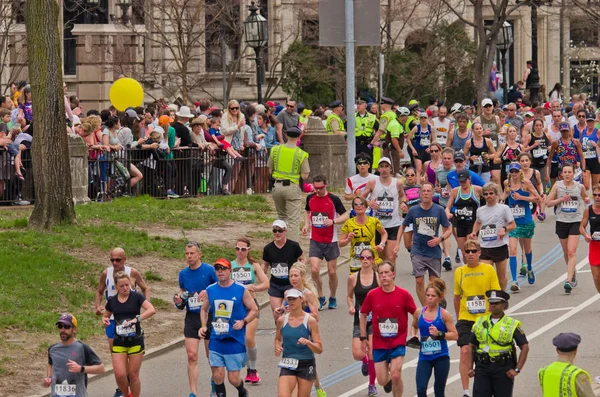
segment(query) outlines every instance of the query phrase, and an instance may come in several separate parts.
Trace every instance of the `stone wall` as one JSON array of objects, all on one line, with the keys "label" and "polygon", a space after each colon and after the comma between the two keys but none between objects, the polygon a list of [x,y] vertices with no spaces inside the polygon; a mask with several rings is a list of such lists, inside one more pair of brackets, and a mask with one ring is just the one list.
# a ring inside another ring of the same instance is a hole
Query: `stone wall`
[{"label": "stone wall", "polygon": [[72,187],[73,200],[75,204],[81,204],[88,203],[90,200],[88,196],[88,150],[85,143],[82,138],[74,134],[68,134],[68,139]]},{"label": "stone wall", "polygon": [[304,146],[304,150],[309,153],[310,175],[310,179],[316,175],[321,174],[325,175],[328,181],[328,185],[333,188],[345,188],[347,168],[347,145],[344,136],[338,135],[328,134],[324,128],[320,118],[310,117],[302,141]]}]

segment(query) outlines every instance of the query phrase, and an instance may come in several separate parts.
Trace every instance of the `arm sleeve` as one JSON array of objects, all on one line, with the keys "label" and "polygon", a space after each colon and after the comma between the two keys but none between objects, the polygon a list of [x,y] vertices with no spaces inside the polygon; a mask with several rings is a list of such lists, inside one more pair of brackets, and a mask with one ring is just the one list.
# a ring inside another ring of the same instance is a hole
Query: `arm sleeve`
[{"label": "arm sleeve", "polygon": [[84,356],[84,365],[97,365],[101,364],[101,360],[91,347],[84,343],[81,344],[83,344]]},{"label": "arm sleeve", "polygon": [[303,255],[303,251],[301,247],[300,248],[300,244],[296,242],[296,258],[298,258]]},{"label": "arm sleeve", "polygon": [[411,314],[415,312],[417,308],[414,299],[411,294],[407,291],[405,291],[406,298],[405,299],[405,307],[407,312]]},{"label": "arm sleeve", "polygon": [[214,283],[218,282],[218,279],[216,275],[216,272],[212,266],[211,267],[211,278],[212,283]]},{"label": "arm sleeve", "polygon": [[[281,111],[275,118],[278,124],[283,124],[283,114]],[[285,132],[284,130],[283,132]]]},{"label": "arm sleeve", "polygon": [[407,227],[414,222],[414,218],[411,210],[409,210],[406,216],[403,221],[402,225],[406,227]]},{"label": "arm sleeve", "polygon": [[473,334],[471,331],[470,345],[471,344],[477,347],[479,346],[479,341],[478,341],[476,336],[474,332]]},{"label": "arm sleeve", "polygon": [[310,211],[310,208],[309,203],[312,198],[314,195],[314,193],[310,194],[309,194],[306,199],[305,211]]},{"label": "arm sleeve", "polygon": [[184,290],[184,286],[183,279],[181,273],[181,271],[178,276],[179,288],[182,290]]},{"label": "arm sleeve", "polygon": [[51,365],[53,364],[52,358],[50,354],[50,350],[52,347],[51,345],[48,349],[47,354],[48,352],[48,364]]},{"label": "arm sleeve", "polygon": [[263,261],[270,263],[271,261],[269,257],[267,249],[268,247],[268,245],[263,248],[263,252],[262,257]]},{"label": "arm sleeve", "polygon": [[338,196],[332,196],[332,197],[336,211],[340,215],[345,213],[346,211],[345,207],[342,202]]},{"label": "arm sleeve", "polygon": [[584,373],[580,373],[576,378],[576,388],[577,396],[584,397],[592,397],[596,395],[593,390],[591,385],[591,381],[588,375]]},{"label": "arm sleeve", "polygon": [[175,145],[176,138],[175,129],[174,131],[173,127],[169,127],[168,130],[168,144],[169,148],[173,148]]},{"label": "arm sleeve", "polygon": [[138,292],[134,292],[136,293],[137,301],[137,303],[139,304],[140,308],[141,306],[146,300],[145,296],[142,294]]},{"label": "arm sleeve", "polygon": [[113,300],[109,298],[106,303],[105,308],[108,311],[112,313],[113,312],[112,307],[111,300]]},{"label": "arm sleeve", "polygon": [[485,183],[481,177],[478,174],[471,171],[469,171],[471,175],[472,183],[475,185],[483,187]]},{"label": "arm sleeve", "polygon": [[518,346],[522,346],[523,345],[528,344],[528,341],[525,334],[521,329],[522,328],[518,327],[515,332],[513,336],[513,339]]},{"label": "arm sleeve", "polygon": [[341,229],[342,234],[350,233],[351,230],[350,229],[348,221],[346,221],[343,225]]}]

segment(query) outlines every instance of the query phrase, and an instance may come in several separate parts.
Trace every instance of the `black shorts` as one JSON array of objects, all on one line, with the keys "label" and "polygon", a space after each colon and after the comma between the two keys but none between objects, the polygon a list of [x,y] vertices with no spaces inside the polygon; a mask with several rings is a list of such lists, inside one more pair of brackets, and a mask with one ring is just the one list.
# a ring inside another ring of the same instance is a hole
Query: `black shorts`
[{"label": "black shorts", "polygon": [[580,235],[579,230],[580,222],[576,222],[568,223],[564,222],[556,221],[555,232],[559,239],[566,239],[572,235]]},{"label": "black shorts", "polygon": [[[388,235],[388,241],[395,240],[397,239],[398,233],[400,226],[396,226],[394,227],[385,228],[385,229]],[[378,245],[381,241],[381,236],[377,231],[375,241],[376,245]]]},{"label": "black shorts", "polygon": [[456,327],[458,335],[457,345],[460,347],[465,346],[469,344],[471,339],[472,328],[475,323],[474,321],[464,320],[457,320]]},{"label": "black shorts", "polygon": [[491,248],[486,248],[482,247],[481,251],[480,260],[486,260],[491,261],[494,263],[498,263],[508,259],[509,255],[508,245],[503,245],[503,246]]},{"label": "black shorts", "polygon": [[495,163],[491,162],[490,167],[490,171],[498,170],[496,171],[498,171],[502,169],[502,164],[500,163]]},{"label": "black shorts", "polygon": [[283,300],[285,291],[292,288],[291,284],[285,285],[283,285],[275,284],[271,282],[268,291],[268,295],[273,297],[282,298]]},{"label": "black shorts", "polygon": [[[202,339],[199,335],[199,331],[201,327],[200,313],[191,312],[187,311],[186,314],[184,324],[184,337],[187,338]],[[210,313],[209,314],[207,325],[207,333],[204,339],[209,340],[212,328],[212,317]]]},{"label": "black shorts", "polygon": [[144,354],[145,350],[144,335],[135,337],[127,338],[121,338],[118,336],[115,337],[113,341],[113,345],[111,349],[111,353],[116,354],[127,354],[128,356],[133,355]]},{"label": "black shorts", "polygon": [[311,381],[316,379],[316,363],[314,359],[312,360],[299,360],[297,368],[294,370],[283,368],[280,369],[280,376],[294,376],[302,379]]},{"label": "black shorts", "polygon": [[417,152],[418,154],[416,159],[420,160],[421,162],[425,162],[431,160],[430,154],[424,149],[417,149]]},{"label": "black shorts", "polygon": [[595,174],[600,174],[600,164],[597,158],[593,158],[595,159],[585,159],[586,171],[588,171],[592,174],[597,175]]},{"label": "black shorts", "polygon": [[550,178],[553,179],[558,178],[559,174],[559,164],[554,162],[552,162],[550,168]]},{"label": "black shorts", "polygon": [[453,218],[453,227],[455,228],[456,232],[456,237],[460,237],[462,238],[466,237],[470,234],[472,233],[473,229],[474,221],[473,223],[469,225],[465,222],[464,221],[459,225],[458,226],[458,222],[454,216]]}]

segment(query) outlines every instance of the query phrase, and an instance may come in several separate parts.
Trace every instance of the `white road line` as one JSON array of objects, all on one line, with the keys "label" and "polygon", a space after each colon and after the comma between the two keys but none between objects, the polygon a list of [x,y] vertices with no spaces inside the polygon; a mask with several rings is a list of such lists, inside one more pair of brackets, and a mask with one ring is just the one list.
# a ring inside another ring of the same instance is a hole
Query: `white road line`
[{"label": "white road line", "polygon": [[591,269],[586,269],[588,270],[583,270],[577,272],[579,273],[591,273]]},{"label": "white road line", "polygon": [[536,314],[552,312],[559,311],[565,311],[573,309],[573,307],[564,307],[562,308],[557,308],[541,310],[525,312],[516,313],[512,313],[512,316],[526,315],[531,314]]},{"label": "white road line", "polygon": [[[565,273],[543,288],[527,298],[511,307],[506,312],[506,314],[511,314],[517,310],[535,300],[544,294],[557,286],[566,280],[567,276],[567,273]],[[345,393],[338,396],[339,397],[350,397],[368,388],[368,382],[365,383],[352,389]],[[418,361],[418,357],[403,364],[403,369],[414,367]],[[586,257],[575,266],[578,272],[583,267],[588,264],[588,260]],[[449,384],[460,378],[459,373],[452,378],[448,379],[447,384]],[[449,348],[457,344],[453,341],[448,343],[448,348]],[[428,389],[428,394],[433,392],[433,388]],[[596,295],[596,299],[600,298],[600,295]],[[567,312],[564,316],[572,312]],[[527,339],[530,339],[529,335]]]}]

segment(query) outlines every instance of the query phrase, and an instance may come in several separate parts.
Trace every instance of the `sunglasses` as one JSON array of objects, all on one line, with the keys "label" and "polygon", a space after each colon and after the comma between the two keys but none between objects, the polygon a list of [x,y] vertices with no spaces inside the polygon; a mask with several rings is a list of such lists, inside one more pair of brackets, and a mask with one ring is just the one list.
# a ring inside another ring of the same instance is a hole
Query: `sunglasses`
[{"label": "sunglasses", "polygon": [[461,159],[457,159],[453,161],[456,163],[461,163],[465,161]]},{"label": "sunglasses", "polygon": [[496,194],[492,192],[491,192],[487,192],[482,194],[485,196],[492,196]]},{"label": "sunglasses", "polygon": [[483,107],[485,108],[491,107],[493,106],[488,104]]},{"label": "sunglasses", "polygon": [[227,269],[228,269],[230,268],[219,265],[215,265],[217,266],[214,266],[215,271],[223,271]]},{"label": "sunglasses", "polygon": [[576,117],[578,118],[584,118],[587,116],[583,115],[579,115],[579,116]]},{"label": "sunglasses", "polygon": [[373,256],[360,256],[359,258],[362,260],[369,260],[373,259]]},{"label": "sunglasses", "polygon": [[510,170],[509,173],[514,174],[521,172],[518,170]]},{"label": "sunglasses", "polygon": [[60,329],[64,329],[68,330],[72,328],[72,326],[70,325],[68,325],[60,323],[58,325],[57,323],[57,328]]},{"label": "sunglasses", "polygon": [[110,258],[110,262],[115,263],[121,262],[124,259],[122,258]]},{"label": "sunglasses", "polygon": [[314,189],[316,190],[320,190],[325,188],[326,186],[327,185],[319,186],[314,186],[313,184]]},{"label": "sunglasses", "polygon": [[273,228],[272,231],[274,233],[282,233],[286,230],[284,229]]},{"label": "sunglasses", "polygon": [[230,110],[239,110],[239,107],[231,107]]},{"label": "sunglasses", "polygon": [[360,202],[355,202],[357,203],[353,203],[353,205],[354,207],[365,206],[364,203]]},{"label": "sunglasses", "polygon": [[235,249],[236,251],[240,251],[245,252],[249,250],[249,248],[247,247],[240,247],[236,246]]},{"label": "sunglasses", "polygon": [[412,177],[416,176],[416,174],[405,174],[406,177]]},{"label": "sunglasses", "polygon": [[296,106],[290,105],[286,105],[288,109],[289,108],[293,108]]},{"label": "sunglasses", "polygon": [[431,153],[436,153],[440,152],[440,150],[430,150]]},{"label": "sunglasses", "polygon": [[465,252],[465,253],[469,254],[473,254],[478,252],[480,250],[475,250],[471,249],[473,250],[466,249]]},{"label": "sunglasses", "polygon": [[596,197],[600,197],[600,194],[598,193],[593,193],[593,196]]},{"label": "sunglasses", "polygon": [[360,166],[361,165],[369,165],[369,163],[367,162],[359,162],[356,164]]}]

